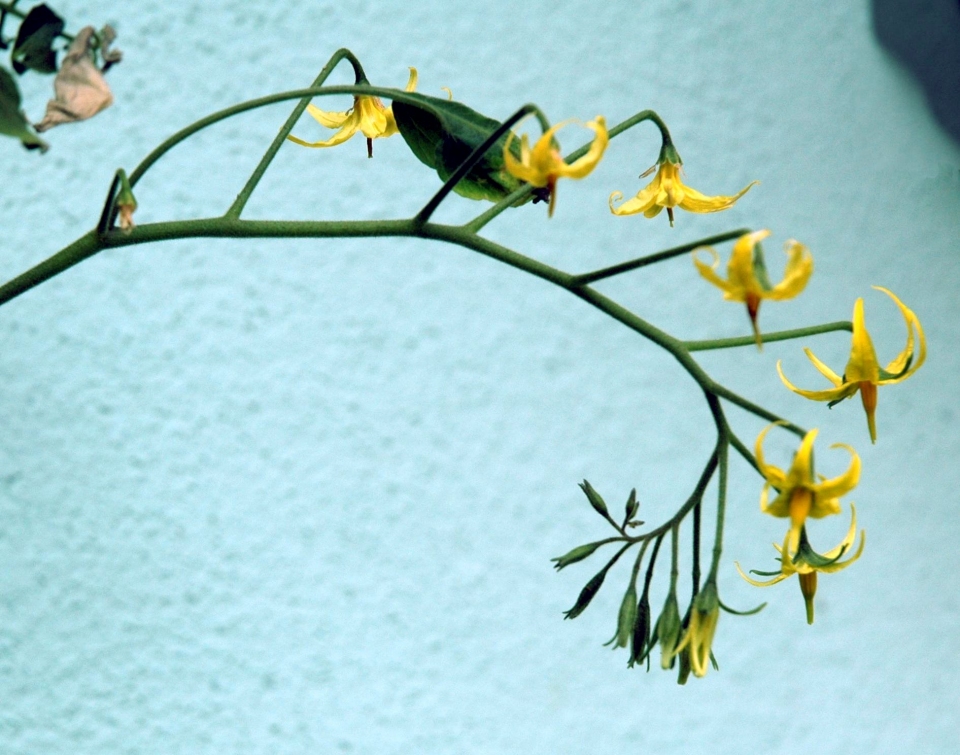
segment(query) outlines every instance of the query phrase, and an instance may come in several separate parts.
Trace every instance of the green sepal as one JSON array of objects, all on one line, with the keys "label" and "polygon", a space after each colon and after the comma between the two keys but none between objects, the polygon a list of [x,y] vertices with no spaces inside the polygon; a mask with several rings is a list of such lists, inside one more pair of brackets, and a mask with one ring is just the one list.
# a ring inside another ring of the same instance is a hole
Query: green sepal
[{"label": "green sepal", "polygon": [[610,518],[607,506],[604,500],[596,490],[591,485],[586,479],[579,485],[588,499],[592,507],[602,516],[607,519]]},{"label": "green sepal", "polygon": [[769,279],[768,272],[765,265],[765,260],[762,247],[762,243],[759,242],[755,244],[753,254],[753,262],[754,274],[763,291],[770,291],[773,287]]},{"label": "green sepal", "polygon": [[891,373],[882,368],[879,368],[879,375],[880,379],[885,380],[901,378],[909,370],[913,360],[913,354],[910,354],[908,357],[902,370],[897,373]]},{"label": "green sepal", "polygon": [[603,545],[608,544],[609,541],[599,541],[578,546],[560,557],[553,558],[554,566],[558,571],[572,564],[583,560],[592,555],[599,548]]},{"label": "green sepal", "polygon": [[52,49],[52,45],[64,28],[64,20],[46,5],[42,4],[31,9],[24,19],[18,32],[11,56],[14,69],[19,75],[29,69],[42,73],[55,73],[57,69],[56,51]]},{"label": "green sepal", "polygon": [[805,526],[801,528],[799,543],[797,553],[792,560],[793,564],[804,563],[816,569],[832,565],[839,561],[844,555],[847,550],[846,546],[842,547],[836,557],[832,558],[827,558],[816,552],[810,544],[807,535]]},{"label": "green sepal", "polygon": [[828,409],[832,409],[836,405],[840,403],[851,396],[843,396],[843,397],[829,401],[827,404]]},{"label": "green sepal", "polygon": [[771,571],[763,571],[752,569],[748,572],[758,576],[763,576],[768,577],[781,575],[783,570]]},{"label": "green sepal", "polygon": [[21,97],[15,78],[4,68],[0,66],[0,133],[18,138],[27,149],[39,149],[46,152],[49,145],[33,132],[24,114],[20,108]]},{"label": "green sepal", "polygon": [[[743,616],[747,616],[756,614],[766,607],[767,603],[765,602],[753,609],[745,611],[739,611],[731,608],[725,605],[722,600],[719,603],[720,608],[726,612],[734,615]],[[777,572],[773,574],[778,574],[781,572]]]},{"label": "green sepal", "polygon": [[[437,172],[441,180],[446,181],[456,170],[501,124],[458,102],[409,92],[405,99],[414,101],[393,101],[392,108],[397,128],[416,157],[423,163]],[[468,199],[500,201],[525,183],[507,172],[503,158],[507,134],[490,147],[481,159],[452,190]],[[520,141],[513,139],[510,150],[520,160]]]}]

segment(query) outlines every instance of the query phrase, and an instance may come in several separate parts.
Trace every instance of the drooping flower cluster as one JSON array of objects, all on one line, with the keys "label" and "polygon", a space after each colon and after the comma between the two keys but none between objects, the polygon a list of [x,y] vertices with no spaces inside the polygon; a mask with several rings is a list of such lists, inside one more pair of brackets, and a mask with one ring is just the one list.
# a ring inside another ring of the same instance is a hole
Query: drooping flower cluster
[{"label": "drooping flower cluster", "polygon": [[[857,561],[865,545],[863,534],[857,552],[844,562],[839,560],[852,546],[856,531],[856,513],[851,503],[852,521],[849,533],[838,546],[824,554],[817,553],[810,545],[806,529],[806,519],[818,518],[841,513],[840,497],[850,492],[859,482],[861,466],[860,458],[852,448],[845,444],[833,444],[832,448],[843,448],[851,454],[851,462],[846,472],[830,480],[815,474],[813,463],[813,445],[818,433],[816,429],[806,433],[788,471],[766,463],[763,451],[763,443],[767,434],[776,424],[766,426],[757,438],[755,452],[758,467],[765,480],[760,499],[761,511],[773,516],[790,519],[790,525],[781,546],[775,545],[780,555],[781,567],[779,572],[753,572],[763,576],[775,576],[770,580],[761,582],[748,577],[736,563],[739,572],[749,583],[762,587],[771,586],[795,574],[799,577],[801,589],[806,605],[808,623],[813,623],[814,612],[813,603],[817,585],[817,572],[834,573]],[[770,489],[777,491],[776,497],[770,501]]]}]

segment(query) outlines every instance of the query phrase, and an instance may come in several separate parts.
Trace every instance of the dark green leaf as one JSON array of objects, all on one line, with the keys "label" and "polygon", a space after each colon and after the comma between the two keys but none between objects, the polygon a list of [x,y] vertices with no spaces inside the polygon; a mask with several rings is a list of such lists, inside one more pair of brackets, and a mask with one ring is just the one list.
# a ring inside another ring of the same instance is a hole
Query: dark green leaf
[{"label": "dark green leaf", "polygon": [[31,9],[21,24],[12,53],[13,68],[20,74],[29,69],[42,73],[54,73],[57,69],[56,53],[52,48],[53,43],[64,27],[64,20],[43,3]]},{"label": "dark green leaf", "polygon": [[[415,103],[394,101],[392,107],[397,126],[405,141],[420,161],[437,172],[442,181],[446,181],[477,147],[500,126],[499,122],[481,114],[458,102],[416,94],[407,94]],[[506,172],[502,153],[507,140],[505,135],[489,148],[483,157],[453,189],[466,198],[499,201],[523,185],[522,181]],[[519,141],[514,139],[510,150],[519,158]]]},{"label": "dark green leaf", "polygon": [[45,151],[49,146],[33,132],[28,121],[20,108],[21,98],[15,79],[6,69],[0,67],[0,133],[20,139],[23,145],[29,149],[38,149]]}]

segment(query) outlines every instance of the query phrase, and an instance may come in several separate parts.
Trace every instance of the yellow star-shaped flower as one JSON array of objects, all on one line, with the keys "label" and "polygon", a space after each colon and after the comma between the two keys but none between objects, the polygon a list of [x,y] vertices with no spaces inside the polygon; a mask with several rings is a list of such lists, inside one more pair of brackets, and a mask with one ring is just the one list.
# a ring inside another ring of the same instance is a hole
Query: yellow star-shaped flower
[{"label": "yellow star-shaped flower", "polygon": [[[788,471],[766,463],[763,453],[762,445],[766,435],[777,423],[763,429],[756,440],[755,454],[758,467],[765,480],[760,500],[761,511],[776,517],[791,518],[791,525],[788,534],[788,544],[791,550],[797,550],[802,527],[808,517],[817,518],[840,513],[841,508],[839,498],[852,490],[859,481],[861,462],[854,449],[845,444],[834,444],[831,448],[843,448],[851,454],[851,463],[846,472],[839,476],[829,480],[821,476],[816,480],[813,469],[813,445],[819,430],[810,430],[804,437]],[[778,493],[771,502],[769,493],[771,488]]]},{"label": "yellow star-shaped flower", "polygon": [[856,508],[851,504],[852,520],[847,534],[838,546],[823,554],[815,553],[808,540],[805,527],[801,528],[799,542],[796,549],[791,549],[789,544],[790,532],[786,536],[782,545],[774,544],[781,562],[781,570],[777,572],[761,572],[751,569],[751,573],[761,576],[770,576],[774,578],[764,581],[756,580],[745,574],[739,564],[734,562],[741,577],[751,584],[760,587],[772,586],[797,573],[806,606],[807,623],[812,624],[814,620],[814,598],[817,587],[817,572],[834,573],[847,567],[859,558],[865,545],[865,531],[861,531],[860,543],[854,555],[844,561],[840,560],[843,555],[849,552],[856,538]]},{"label": "yellow star-shaped flower", "polygon": [[728,209],[758,181],[752,182],[734,196],[717,196],[709,197],[682,183],[680,176],[682,162],[674,149],[665,147],[657,164],[641,175],[641,179],[656,170],[656,177],[634,197],[617,206],[614,204],[623,198],[622,192],[614,192],[609,196],[610,211],[617,215],[633,215],[641,212],[648,218],[654,217],[666,208],[672,227],[674,220],[673,207],[679,207],[689,212],[700,213],[710,213]]},{"label": "yellow star-shaped flower", "polygon": [[727,301],[745,302],[758,347],[762,349],[762,340],[756,319],[762,299],[780,301],[793,298],[803,291],[813,271],[813,259],[808,249],[797,241],[791,239],[785,243],[784,250],[788,257],[783,279],[777,285],[770,285],[761,249],[757,244],[770,235],[770,230],[761,230],[741,236],[735,243],[727,267],[727,280],[720,278],[715,271],[719,264],[719,256],[711,247],[702,247],[693,253],[704,251],[712,256],[712,265],[694,257],[694,263],[702,277],[722,290]]},{"label": "yellow star-shaped flower", "polygon": [[877,403],[877,386],[898,383],[908,378],[922,366],[926,357],[926,345],[924,332],[916,315],[899,300],[891,291],[875,285],[874,288],[885,293],[895,302],[904,318],[907,330],[907,338],[904,350],[883,369],[879,365],[872,341],[864,323],[863,300],[859,297],[854,306],[851,354],[843,375],[839,376],[817,358],[809,348],[804,349],[807,356],[819,372],[835,385],[832,389],[813,391],[797,388],[785,377],[779,360],[777,366],[781,379],[790,390],[802,396],[813,400],[830,402],[829,407],[860,392],[867,418],[871,441],[876,442],[875,412]]},{"label": "yellow star-shaped flower", "polygon": [[521,156],[519,162],[514,156],[510,149],[515,134],[510,133],[505,143],[503,153],[505,167],[510,174],[538,188],[545,188],[549,197],[549,205],[548,216],[552,216],[555,207],[556,183],[560,177],[580,179],[588,175],[598,164],[609,142],[605,118],[598,115],[595,119],[583,125],[594,131],[595,135],[587,154],[570,164],[566,163],[559,151],[555,138],[556,131],[572,121],[566,121],[549,128],[537,141],[531,150],[526,133],[521,138]]},{"label": "yellow star-shaped flower", "polygon": [[[379,97],[359,95],[355,97],[353,107],[345,112],[330,112],[322,110],[311,104],[306,109],[323,126],[338,130],[330,139],[316,142],[308,142],[290,135],[288,139],[302,146],[314,148],[330,147],[343,143],[355,135],[359,131],[367,138],[368,157],[372,157],[372,139],[383,138],[399,133],[391,107],[384,106]],[[412,92],[415,90],[418,78],[417,69],[410,67],[410,76],[404,91]]]}]

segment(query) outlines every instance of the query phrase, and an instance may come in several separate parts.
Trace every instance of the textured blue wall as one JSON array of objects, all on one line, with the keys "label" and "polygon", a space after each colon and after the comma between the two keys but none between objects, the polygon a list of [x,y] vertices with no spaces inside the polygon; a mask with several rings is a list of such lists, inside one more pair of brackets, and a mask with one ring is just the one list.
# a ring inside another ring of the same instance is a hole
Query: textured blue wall
[{"label": "textured blue wall", "polygon": [[[691,184],[708,193],[732,193],[754,178],[763,181],[729,213],[666,219],[614,218],[604,208],[610,190],[633,194],[658,148],[655,130],[645,126],[616,141],[591,179],[561,185],[557,215],[548,222],[542,205],[521,208],[489,229],[490,236],[571,271],[585,270],[746,224],[809,244],[818,269],[804,297],[762,312],[768,329],[848,318],[854,298],[863,296],[881,360],[902,348],[902,321],[872,283],[891,287],[919,314],[929,336],[929,363],[906,384],[880,391],[880,443],[869,446],[859,406],[809,404],[783,390],[772,367],[777,357],[804,386],[815,380],[796,342],[705,356],[703,364],[728,385],[862,452],[865,476],[854,497],[870,543],[856,567],[821,582],[816,625],[805,625],[796,584],[761,592],[739,580],[731,563],[769,564],[783,523],[759,515],[757,476],[735,460],[721,591],[733,606],[772,602],[757,618],[722,617],[715,645],[722,671],[679,688],[670,673],[626,671],[626,656],[599,647],[613,629],[625,571],[577,622],[560,621],[592,567],[551,572],[548,558],[605,533],[574,484],[585,476],[615,500],[637,485],[647,521],[662,520],[688,493],[713,440],[702,397],[670,358],[566,294],[460,249],[413,241],[183,241],[102,253],[0,311],[0,700],[0,751],[18,755],[120,753],[386,753],[787,752],[955,753],[960,736],[960,603],[953,563],[960,532],[957,510],[960,151],[931,115],[920,86],[875,41],[867,2],[711,3],[689,1],[441,4],[392,2],[58,2],[71,24],[116,22],[126,60],[109,74],[118,104],[92,122],[51,131],[52,152],[41,158],[3,141],[0,277],[11,278],[92,226],[111,177],[186,123],[239,100],[308,84],[337,46],[351,46],[375,83],[402,85],[410,64],[421,69],[421,91],[440,95],[440,86],[494,117],[534,100],[555,120],[605,114],[612,124],[643,107],[655,107],[671,126]],[[438,186],[397,138],[378,142],[371,162],[358,141],[328,152],[285,147],[249,207],[250,218],[402,217],[415,211]],[[138,187],[138,222],[219,214],[228,205],[289,109],[285,104],[220,124],[170,154]],[[612,281],[600,288],[685,338],[743,334],[744,314],[700,281],[686,258]],[[843,364],[849,338],[840,334],[815,339],[823,360]],[[818,545],[836,542],[846,522],[826,521],[812,531]],[[752,439],[761,423],[731,409],[741,436]],[[477,209],[455,199],[439,215],[451,222]],[[37,118],[47,95],[35,90],[25,104]],[[785,438],[770,445],[779,461],[790,451]],[[305,121],[297,133],[318,138],[321,130]],[[821,456],[834,474],[844,454]]]}]

